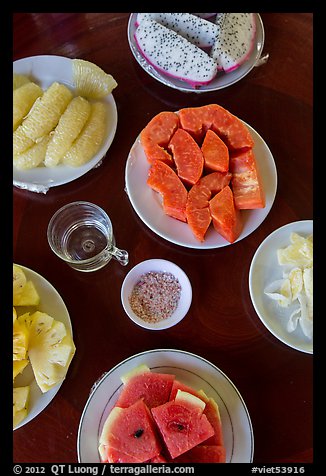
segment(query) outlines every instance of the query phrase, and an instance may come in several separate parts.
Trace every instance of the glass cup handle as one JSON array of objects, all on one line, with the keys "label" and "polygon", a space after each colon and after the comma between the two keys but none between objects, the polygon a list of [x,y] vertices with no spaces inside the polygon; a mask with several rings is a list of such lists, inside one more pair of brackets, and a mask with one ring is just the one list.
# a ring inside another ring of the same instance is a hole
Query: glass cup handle
[{"label": "glass cup handle", "polygon": [[125,266],[128,264],[129,260],[129,255],[127,251],[123,250],[120,249],[114,246],[112,246],[109,251],[110,255],[117,260],[118,260],[121,265]]}]

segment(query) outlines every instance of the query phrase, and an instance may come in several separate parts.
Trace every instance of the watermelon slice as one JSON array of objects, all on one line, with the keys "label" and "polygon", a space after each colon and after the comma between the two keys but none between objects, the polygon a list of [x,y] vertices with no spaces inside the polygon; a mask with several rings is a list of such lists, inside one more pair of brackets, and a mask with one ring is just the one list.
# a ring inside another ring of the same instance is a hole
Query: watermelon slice
[{"label": "watermelon slice", "polygon": [[141,373],[133,375],[127,380],[117,401],[116,406],[124,408],[128,407],[136,402],[141,398],[144,402],[149,409],[161,405],[169,400],[170,393],[175,376],[170,374],[157,373],[149,371],[146,371]]},{"label": "watermelon slice", "polygon": [[99,448],[100,458],[101,456],[101,462],[106,463],[140,463],[144,462],[142,460],[137,458],[138,457],[133,457],[127,454],[106,445],[102,444]]},{"label": "watermelon slice", "polygon": [[176,113],[168,111],[163,111],[152,118],[151,120],[140,133],[140,140],[144,150],[147,159],[151,164],[156,160],[161,160],[169,165],[173,165],[173,159],[166,149],[172,136],[179,126],[179,119]]},{"label": "watermelon slice", "polygon": [[163,209],[166,214],[181,221],[186,222],[186,205],[188,192],[178,176],[170,167],[160,160],[155,160],[148,174],[147,184],[155,191],[161,193],[163,200]]},{"label": "watermelon slice", "polygon": [[171,458],[173,459],[206,440],[214,434],[214,430],[203,413],[205,405],[203,401],[189,393],[178,390],[175,400],[166,403],[160,406],[151,409],[151,411]]},{"label": "watermelon slice", "polygon": [[216,445],[214,446],[207,446],[205,441],[205,445],[199,445],[191,449],[187,452],[174,459],[173,462],[178,463],[226,463],[226,454],[225,447]]},{"label": "watermelon slice", "polygon": [[209,129],[206,133],[201,148],[203,155],[204,159],[204,163],[205,169],[211,171],[228,172],[229,168],[229,152],[227,147],[225,143],[219,137],[216,133]]},{"label": "watermelon slice", "polygon": [[249,150],[245,152],[234,154],[233,153],[230,159],[230,170],[232,173],[232,179],[231,181],[235,204],[238,209],[250,209],[265,208],[265,197],[260,177],[258,171],[253,150]]},{"label": "watermelon slice", "polygon": [[199,180],[203,172],[204,160],[202,152],[198,145],[191,135],[186,131],[180,128],[176,130],[169,143],[168,149],[172,151],[174,161],[177,168],[177,174],[184,183],[188,185],[193,185]]},{"label": "watermelon slice", "polygon": [[209,205],[214,227],[218,233],[231,243],[233,243],[239,236],[243,226],[239,210],[235,208],[234,200],[232,191],[229,186],[225,186],[213,199],[210,200]]},{"label": "watermelon slice", "polygon": [[174,400],[178,391],[181,390],[189,393],[201,399],[206,404],[203,412],[212,426],[214,430],[214,435],[213,435],[205,441],[205,445],[211,445],[224,446],[221,420],[218,406],[214,399],[207,396],[203,390],[198,391],[186,385],[175,379],[173,383],[171,391],[169,401]]},{"label": "watermelon slice", "polygon": [[142,400],[138,400],[137,402],[127,408],[114,407],[105,422],[99,441],[99,451],[101,456],[106,455],[108,457],[124,459],[124,462],[131,462],[135,460],[138,462],[144,462],[159,455],[161,451],[161,446],[152,417],[148,408]]}]

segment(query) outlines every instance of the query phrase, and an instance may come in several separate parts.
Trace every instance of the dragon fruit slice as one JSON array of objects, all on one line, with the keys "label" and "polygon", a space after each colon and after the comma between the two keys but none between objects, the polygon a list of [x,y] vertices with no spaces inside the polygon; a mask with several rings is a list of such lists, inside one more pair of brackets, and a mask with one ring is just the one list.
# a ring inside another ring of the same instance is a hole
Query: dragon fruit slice
[{"label": "dragon fruit slice", "polygon": [[218,26],[214,23],[206,20],[190,13],[138,13],[136,23],[139,24],[145,20],[153,20],[170,29],[187,39],[187,40],[201,48],[211,47],[214,43],[218,30]]},{"label": "dragon fruit slice", "polygon": [[139,25],[135,32],[135,39],[139,49],[150,64],[159,71],[184,81],[195,87],[209,83],[217,75],[217,64],[208,54],[172,30],[153,20],[144,20]]},{"label": "dragon fruit slice", "polygon": [[256,32],[256,25],[254,13],[218,13],[216,19],[216,23],[218,30],[215,42],[211,50],[210,55],[217,63],[218,69],[226,72],[230,72],[236,69],[240,66],[247,60],[251,53],[253,48]]},{"label": "dragon fruit slice", "polygon": [[211,18],[210,19],[215,15],[218,13],[194,13],[192,14],[205,19]]}]

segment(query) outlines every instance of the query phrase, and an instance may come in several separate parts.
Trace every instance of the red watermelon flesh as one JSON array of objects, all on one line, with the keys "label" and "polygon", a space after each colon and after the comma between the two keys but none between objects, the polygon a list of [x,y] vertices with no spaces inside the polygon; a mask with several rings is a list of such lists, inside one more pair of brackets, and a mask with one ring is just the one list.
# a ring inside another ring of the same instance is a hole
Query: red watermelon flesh
[{"label": "red watermelon flesh", "polygon": [[188,192],[180,179],[174,171],[170,167],[160,160],[155,160],[148,173],[147,184],[154,190],[162,195],[163,199],[163,209],[166,214],[181,221],[186,222],[186,205]]},{"label": "red watermelon flesh", "polygon": [[106,463],[142,463],[143,461],[139,459],[108,446],[102,445],[101,449],[99,449],[101,457],[101,462]]},{"label": "red watermelon flesh", "polygon": [[152,417],[148,408],[142,400],[139,400],[128,408],[114,407],[110,413],[104,425],[101,435],[99,443],[111,449],[115,450],[120,454],[126,455],[141,462],[147,461],[152,458],[160,454],[161,450],[161,446]]},{"label": "red watermelon flesh", "polygon": [[195,390],[191,387],[186,385],[175,379],[173,383],[171,391],[169,401],[174,400],[177,394],[178,390],[184,391],[196,396],[205,402],[206,406],[203,412],[212,426],[214,430],[214,434],[205,441],[205,445],[212,445],[223,446],[223,437],[221,420],[218,406],[214,399],[207,396],[204,391],[200,390],[199,391]]},{"label": "red watermelon flesh", "polygon": [[[214,430],[203,413],[203,408],[194,404],[190,401],[183,399],[179,401],[170,401],[158,407],[152,408],[151,412],[158,427],[165,444],[170,455],[173,459],[206,440],[214,434]],[[192,399],[196,398],[189,394]]]},{"label": "red watermelon flesh", "polygon": [[187,452],[174,459],[173,462],[178,463],[226,463],[226,454],[225,447],[217,445],[211,446],[207,446],[205,441],[205,445],[199,445],[191,449]]},{"label": "red watermelon flesh", "polygon": [[140,136],[140,140],[144,150],[147,159],[151,164],[156,160],[161,160],[169,165],[173,165],[173,159],[166,149],[171,138],[179,125],[179,119],[176,113],[168,111],[164,111],[154,116],[141,132]]},{"label": "red watermelon flesh", "polygon": [[124,408],[128,407],[136,402],[141,398],[149,409],[160,405],[168,401],[175,376],[170,374],[157,373],[153,372],[143,372],[145,373],[135,375],[129,379],[123,387],[120,395],[115,406]]}]

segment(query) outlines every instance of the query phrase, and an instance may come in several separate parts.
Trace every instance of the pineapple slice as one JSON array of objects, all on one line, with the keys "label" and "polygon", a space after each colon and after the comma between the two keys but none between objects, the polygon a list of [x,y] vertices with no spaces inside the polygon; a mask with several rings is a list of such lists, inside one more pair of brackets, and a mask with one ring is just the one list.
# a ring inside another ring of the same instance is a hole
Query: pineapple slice
[{"label": "pineapple slice", "polygon": [[46,135],[38,143],[34,144],[25,151],[19,154],[13,156],[13,163],[15,167],[19,170],[24,170],[31,169],[37,167],[44,161],[48,144],[49,142],[50,136]]},{"label": "pineapple slice", "polygon": [[62,115],[52,135],[47,148],[44,163],[47,167],[51,167],[55,166],[59,163],[71,146],[73,142],[78,136],[86,123],[91,111],[91,105],[87,100],[79,96],[74,98],[68,105],[65,111]]},{"label": "pineapple slice", "polygon": [[27,137],[34,141],[48,134],[51,130],[55,128],[62,114],[73,97],[71,92],[65,85],[55,82],[44,92],[44,94],[35,101],[33,106],[25,120],[21,123],[22,130]]},{"label": "pineapple slice", "polygon": [[31,82],[30,78],[25,75],[14,73],[13,74],[13,90],[14,90],[22,86],[27,83]]},{"label": "pineapple slice", "polygon": [[43,393],[46,392],[64,380],[69,366],[75,352],[75,347],[72,338],[66,329],[63,323],[55,320],[50,316],[37,310],[31,317],[29,348],[28,351],[30,360],[37,384]]},{"label": "pineapple slice", "polygon": [[14,131],[23,120],[23,118],[27,115],[35,101],[39,97],[43,94],[42,88],[33,82],[29,82],[14,90],[13,95],[13,129]]},{"label": "pineapple slice", "polygon": [[63,163],[70,166],[77,167],[82,165],[89,161],[96,153],[100,147],[105,136],[107,119],[106,114],[106,106],[100,102],[91,103],[91,111],[90,116],[85,126],[71,147],[65,155],[63,159]]},{"label": "pineapple slice", "polygon": [[13,321],[14,323],[17,318],[17,313],[15,308],[13,306]]},{"label": "pineapple slice", "polygon": [[28,329],[24,322],[22,320],[16,319],[13,324],[13,360],[25,360],[27,355],[28,345],[29,334]]},{"label": "pineapple slice", "polygon": [[13,380],[15,380],[16,376],[21,373],[23,372],[24,368],[28,365],[29,361],[28,359],[25,359],[21,360],[14,360],[13,363]]},{"label": "pineapple slice", "polygon": [[13,291],[14,297],[16,294],[20,294],[25,285],[27,281],[25,274],[22,268],[17,265],[13,264]]},{"label": "pineapple slice", "polygon": [[28,414],[28,402],[30,390],[29,385],[24,387],[18,387],[13,389],[13,423],[14,427],[18,425]]},{"label": "pineapple slice", "polygon": [[15,293],[14,291],[13,300],[13,304],[18,307],[21,306],[36,306],[38,305],[40,301],[40,297],[32,281],[27,281],[23,288],[22,289],[19,293]]},{"label": "pineapple slice", "polygon": [[117,87],[117,83],[112,75],[106,73],[98,66],[91,62],[80,59],[73,59],[72,64],[73,80],[78,94],[85,97],[93,99],[101,99],[110,94],[115,87]]}]

